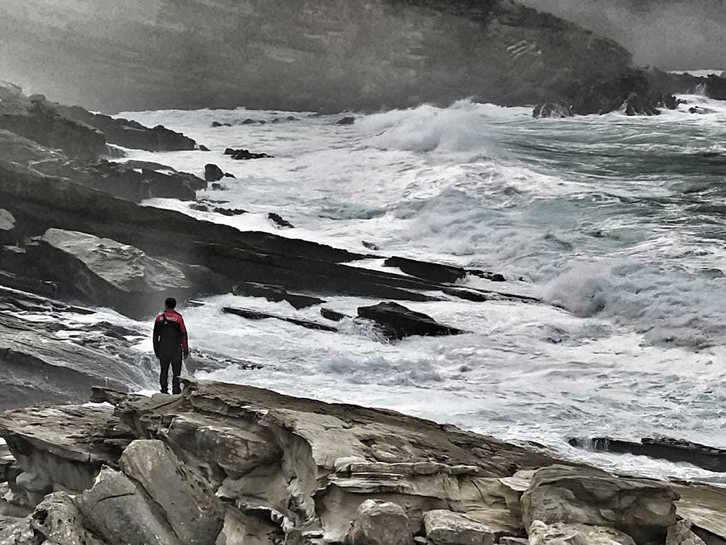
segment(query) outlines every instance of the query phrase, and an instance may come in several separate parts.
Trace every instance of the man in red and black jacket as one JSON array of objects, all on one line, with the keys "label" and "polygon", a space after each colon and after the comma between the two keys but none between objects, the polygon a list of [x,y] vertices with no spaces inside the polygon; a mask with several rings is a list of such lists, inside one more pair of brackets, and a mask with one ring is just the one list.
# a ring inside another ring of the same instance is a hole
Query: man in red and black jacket
[{"label": "man in red and black jacket", "polygon": [[172,384],[172,394],[181,394],[179,379],[181,373],[182,359],[188,357],[189,353],[187,331],[181,314],[175,310],[176,302],[175,298],[166,298],[165,303],[165,310],[155,318],[153,341],[154,353],[160,361],[161,370],[160,377],[161,393],[168,393],[168,372],[171,365],[173,375]]}]

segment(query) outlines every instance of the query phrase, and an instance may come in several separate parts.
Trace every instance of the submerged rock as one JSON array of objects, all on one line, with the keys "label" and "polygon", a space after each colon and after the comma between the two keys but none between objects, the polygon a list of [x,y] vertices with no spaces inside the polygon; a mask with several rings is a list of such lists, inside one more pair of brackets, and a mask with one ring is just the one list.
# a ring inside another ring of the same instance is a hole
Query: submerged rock
[{"label": "submerged rock", "polygon": [[372,306],[358,308],[358,317],[372,320],[381,326],[384,333],[389,339],[402,339],[406,337],[415,335],[428,336],[459,335],[465,332],[454,328],[440,324],[430,317],[422,313],[415,312],[399,304],[392,302],[387,302]]},{"label": "submerged rock", "polygon": [[336,125],[343,126],[347,126],[354,125],[356,120],[356,118],[352,116],[347,116],[340,119],[336,122]]},{"label": "submerged rock", "polygon": [[289,293],[281,286],[276,286],[258,283],[247,282],[238,285],[233,288],[233,294],[254,297],[263,297],[269,301],[274,302],[286,301],[297,310],[321,304],[325,302],[324,300],[314,297],[299,294]]},{"label": "submerged rock", "polygon": [[224,153],[226,155],[230,155],[232,159],[237,160],[248,160],[268,158],[273,158],[269,155],[264,153],[253,153],[246,149],[237,149],[227,148]]},{"label": "submerged rock", "polygon": [[276,225],[280,227],[287,228],[293,228],[295,226],[278,214],[270,212],[268,215],[268,219],[272,221]]},{"label": "submerged rock", "polygon": [[280,320],[309,329],[322,331],[337,332],[338,330],[334,327],[306,320],[302,320],[263,312],[254,310],[229,307],[225,307],[221,310],[227,314],[231,314],[239,316],[243,318],[254,320],[273,319]]}]

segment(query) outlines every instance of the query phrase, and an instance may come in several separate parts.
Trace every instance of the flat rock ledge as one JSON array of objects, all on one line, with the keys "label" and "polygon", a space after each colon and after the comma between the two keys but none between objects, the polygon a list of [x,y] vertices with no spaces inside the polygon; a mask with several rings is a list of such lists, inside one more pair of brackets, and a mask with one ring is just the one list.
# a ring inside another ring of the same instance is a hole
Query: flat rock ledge
[{"label": "flat rock ledge", "polygon": [[151,398],[95,387],[91,404],[19,409],[0,414],[0,434],[7,442],[0,482],[0,545],[46,543],[100,545],[141,544],[287,545],[461,545],[526,544],[652,545],[721,544],[726,542],[726,491],[716,488],[621,477],[587,467],[564,464],[541,452],[395,412],[295,398],[252,387],[209,382],[186,382],[182,396],[155,395]]}]

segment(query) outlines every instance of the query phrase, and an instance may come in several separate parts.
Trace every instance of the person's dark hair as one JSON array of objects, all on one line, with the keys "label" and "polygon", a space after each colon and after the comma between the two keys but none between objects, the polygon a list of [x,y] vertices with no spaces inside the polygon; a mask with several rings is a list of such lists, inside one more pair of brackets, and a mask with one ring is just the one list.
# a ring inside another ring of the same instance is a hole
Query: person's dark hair
[{"label": "person's dark hair", "polygon": [[165,300],[165,308],[168,309],[175,309],[177,303],[175,298],[170,297]]}]

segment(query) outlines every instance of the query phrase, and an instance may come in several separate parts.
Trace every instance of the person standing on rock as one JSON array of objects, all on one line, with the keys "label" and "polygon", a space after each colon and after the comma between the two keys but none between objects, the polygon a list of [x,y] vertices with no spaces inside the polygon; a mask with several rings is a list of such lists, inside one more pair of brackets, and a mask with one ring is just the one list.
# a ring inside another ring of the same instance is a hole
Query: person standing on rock
[{"label": "person standing on rock", "polygon": [[188,357],[189,353],[187,330],[182,315],[175,310],[176,302],[175,298],[166,298],[165,303],[165,310],[156,317],[154,326],[153,339],[154,352],[160,363],[160,385],[162,393],[168,393],[168,372],[171,365],[173,375],[172,382],[172,393],[177,394],[181,393],[179,382],[182,364],[182,359]]}]

